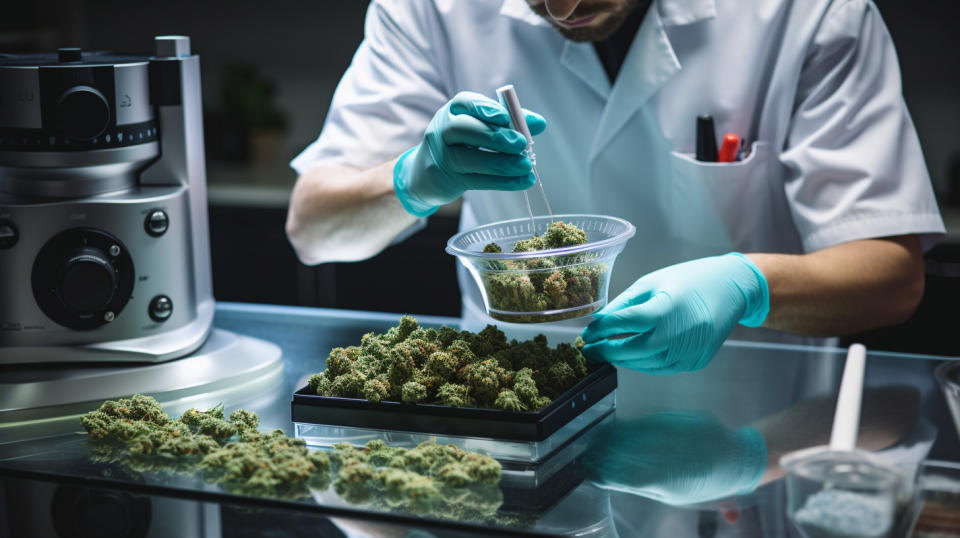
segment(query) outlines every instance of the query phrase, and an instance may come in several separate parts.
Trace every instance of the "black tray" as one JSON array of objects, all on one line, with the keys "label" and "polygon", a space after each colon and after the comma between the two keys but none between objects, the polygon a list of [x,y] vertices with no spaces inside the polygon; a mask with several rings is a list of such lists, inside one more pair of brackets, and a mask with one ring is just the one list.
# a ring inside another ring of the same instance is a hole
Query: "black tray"
[{"label": "black tray", "polygon": [[292,404],[292,422],[372,429],[393,430],[455,436],[480,437],[518,441],[543,441],[617,388],[616,368],[608,364],[590,366],[590,374],[539,412],[510,412],[493,409],[465,408],[426,404],[408,404],[390,401],[375,403],[360,399],[330,397],[311,394],[308,385],[294,392]]}]

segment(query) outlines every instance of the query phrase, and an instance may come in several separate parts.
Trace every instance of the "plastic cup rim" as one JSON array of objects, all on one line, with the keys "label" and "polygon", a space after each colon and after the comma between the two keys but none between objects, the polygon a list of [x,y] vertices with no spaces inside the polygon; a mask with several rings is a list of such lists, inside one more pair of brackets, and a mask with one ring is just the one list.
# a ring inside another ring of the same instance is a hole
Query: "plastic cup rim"
[{"label": "plastic cup rim", "polygon": [[779,465],[786,470],[788,474],[819,482],[824,482],[823,477],[817,476],[800,464],[817,461],[828,461],[830,455],[838,459],[846,457],[852,462],[861,462],[869,464],[885,475],[885,479],[877,486],[885,484],[896,488],[904,478],[897,468],[871,452],[859,449],[848,451],[831,449],[828,445],[820,445],[787,453],[779,459]]},{"label": "plastic cup rim", "polygon": [[559,214],[552,217],[548,215],[535,216],[533,220],[540,221],[548,219],[553,220],[563,220],[571,217],[578,218],[590,218],[614,221],[627,227],[624,231],[616,235],[595,242],[567,247],[534,251],[490,253],[478,252],[470,252],[454,246],[454,242],[468,234],[484,228],[509,224],[529,222],[530,219],[526,217],[490,223],[457,233],[449,239],[445,251],[459,257],[488,260],[511,260],[575,254],[596,250],[624,243],[636,233],[636,229],[630,222],[620,218],[606,215],[580,214]]},{"label": "plastic cup rim", "polygon": [[941,364],[935,368],[934,372],[935,376],[938,380],[943,388],[949,387],[960,391],[960,383],[951,379],[947,376],[947,372],[956,368],[960,368],[960,360],[949,360]]}]

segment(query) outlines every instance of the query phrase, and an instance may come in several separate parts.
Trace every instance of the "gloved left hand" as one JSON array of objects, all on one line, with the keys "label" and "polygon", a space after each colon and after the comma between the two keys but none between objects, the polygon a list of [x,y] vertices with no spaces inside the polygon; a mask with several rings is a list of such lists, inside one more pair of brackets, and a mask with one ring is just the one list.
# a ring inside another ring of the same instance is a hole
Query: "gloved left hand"
[{"label": "gloved left hand", "polygon": [[769,311],[769,291],[765,277],[752,261],[740,253],[731,253],[723,256],[703,258],[670,266],[643,276],[596,314],[596,319],[581,333],[586,345],[582,352],[589,358],[657,375],[701,369],[707,365],[737,323],[752,327],[761,326]]},{"label": "gloved left hand", "polygon": [[599,487],[654,499],[670,505],[693,504],[749,492],[756,488],[766,469],[767,449],[762,434],[754,428],[746,427],[735,430],[726,427],[713,416],[705,412],[674,411],[661,413],[636,420],[610,422],[594,434],[583,457],[583,462],[591,480]]}]

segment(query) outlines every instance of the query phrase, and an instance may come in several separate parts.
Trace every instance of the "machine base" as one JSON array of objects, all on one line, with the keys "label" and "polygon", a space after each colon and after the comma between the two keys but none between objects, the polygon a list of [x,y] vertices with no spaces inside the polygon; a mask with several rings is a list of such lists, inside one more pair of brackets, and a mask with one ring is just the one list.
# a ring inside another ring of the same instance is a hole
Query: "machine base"
[{"label": "machine base", "polygon": [[[135,338],[91,344],[70,345],[12,346],[0,345],[0,366],[10,364],[29,364],[58,362],[65,363],[146,363],[161,362],[184,356],[197,350],[206,342],[212,326],[216,302],[209,300],[198,305],[196,318],[188,324],[168,332]],[[4,381],[3,373],[0,373],[0,384]]]},{"label": "machine base", "polygon": [[83,366],[56,364],[0,368],[0,444],[75,430],[79,428],[78,417],[100,405],[103,400],[139,393],[154,396],[166,409],[188,400],[191,405],[202,405],[198,401],[232,399],[238,392],[256,393],[282,381],[281,349],[273,343],[215,328],[201,348],[188,357],[156,364],[94,365]]}]

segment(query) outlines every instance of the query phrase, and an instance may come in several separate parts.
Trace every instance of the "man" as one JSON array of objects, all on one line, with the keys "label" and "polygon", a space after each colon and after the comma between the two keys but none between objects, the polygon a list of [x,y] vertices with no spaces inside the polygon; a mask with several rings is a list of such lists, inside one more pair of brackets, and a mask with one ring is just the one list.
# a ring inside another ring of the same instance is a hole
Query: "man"
[{"label": "man", "polygon": [[[500,85],[513,83],[529,112],[526,120],[535,136],[537,164],[555,212],[610,214],[630,220],[639,230],[618,259],[609,291],[617,295],[584,332],[589,356],[649,373],[661,374],[702,369],[738,324],[809,336],[837,335],[903,321],[914,311],[923,291],[922,253],[944,232],[917,138],[902,98],[895,50],[871,0],[752,1],[692,0],[570,0],[428,1],[374,0],[368,11],[364,40],[338,88],[322,136],[292,163],[301,175],[294,191],[286,230],[304,263],[356,260],[374,255],[420,218],[463,195],[462,228],[525,215],[519,191],[533,184],[523,138],[510,128],[505,109],[489,98]],[[741,162],[707,163],[693,159],[696,116],[711,113],[721,134],[730,132],[746,139],[748,153]],[[476,285],[461,271],[465,318],[483,316]],[[764,329],[739,329],[738,336],[764,337]]]}]

